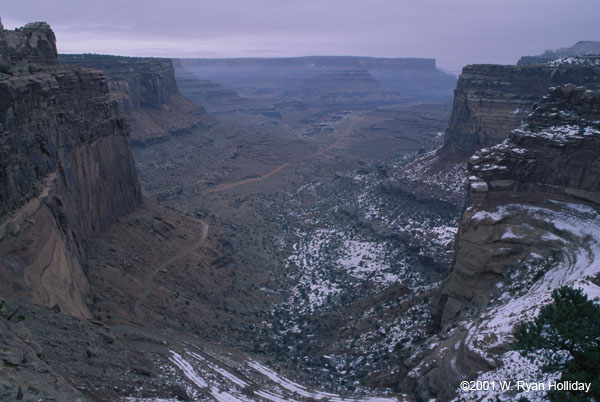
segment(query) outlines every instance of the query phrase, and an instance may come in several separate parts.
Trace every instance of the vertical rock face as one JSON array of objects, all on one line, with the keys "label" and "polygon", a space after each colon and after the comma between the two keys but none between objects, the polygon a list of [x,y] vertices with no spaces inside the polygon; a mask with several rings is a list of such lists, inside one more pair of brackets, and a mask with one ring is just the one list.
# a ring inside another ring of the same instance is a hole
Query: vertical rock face
[{"label": "vertical rock face", "polygon": [[[520,378],[526,370],[536,370],[535,365],[519,359],[518,353],[512,350],[513,332],[520,323],[531,319],[540,306],[550,302],[552,290],[564,285],[581,288],[592,298],[600,293],[600,262],[598,258],[600,245],[600,92],[572,85],[550,89],[520,128],[513,130],[509,138],[493,147],[480,150],[468,162],[468,206],[460,221],[451,272],[432,301],[432,317],[437,330],[422,358],[406,377],[423,401],[434,396],[440,400],[462,400],[476,400],[472,391],[460,392],[460,381],[480,379],[499,381]],[[492,390],[485,395],[496,400]],[[510,395],[516,401],[520,395]]]},{"label": "vertical rock face", "polygon": [[57,64],[57,55],[56,40],[53,32],[48,24],[43,22],[29,23],[22,28],[11,31],[2,30],[0,34],[0,42],[1,46],[0,55],[0,64],[2,67],[15,69],[17,67],[26,68],[30,63]]},{"label": "vertical rock face", "polygon": [[508,267],[521,265],[530,254],[545,256],[551,251],[563,252],[564,245],[543,241],[546,228],[525,212],[510,213],[513,204],[546,207],[550,201],[587,204],[596,208],[600,207],[600,91],[592,91],[585,88],[570,85],[551,89],[529,117],[526,125],[513,131],[506,141],[490,149],[483,149],[469,160],[469,193],[470,205],[463,216],[457,237],[453,270],[442,289],[437,311],[438,324],[444,325],[456,318],[459,312],[470,307],[480,310],[501,290],[495,284],[513,282]]},{"label": "vertical rock face", "polygon": [[60,59],[63,63],[101,70],[105,73],[109,80],[109,87],[113,96],[119,100],[119,105],[122,113],[128,114],[141,108],[160,109],[169,103],[172,97],[179,94],[175,80],[173,67],[170,59],[125,57],[104,55],[61,55]]},{"label": "vertical rock face", "polygon": [[74,315],[84,316],[88,314],[83,299],[87,285],[84,269],[83,247],[89,236],[117,218],[134,210],[142,199],[129,145],[129,132],[123,119],[119,117],[116,104],[110,95],[102,72],[66,66],[58,64],[54,35],[46,23],[35,23],[15,31],[3,31],[2,55],[8,55],[8,63],[4,65],[0,82],[0,252],[4,258],[0,261],[0,293],[5,297],[22,299],[44,305],[56,305]]},{"label": "vertical rock face", "polygon": [[522,66],[480,65],[471,65],[464,67],[456,87],[452,113],[444,140],[444,147],[438,152],[441,157],[466,159],[479,149],[500,143],[507,137],[511,130],[518,127],[531,111],[534,104],[552,86],[571,84],[581,85],[594,89],[600,88],[600,62],[596,64],[596,59],[590,59],[590,62],[537,64]]},{"label": "vertical rock face", "polygon": [[171,59],[126,57],[102,55],[61,55],[60,59],[64,63],[103,71],[107,77],[110,92],[119,105],[119,111],[126,117],[131,128],[132,144],[142,146],[166,140],[170,135],[184,132],[207,123],[208,117],[204,109],[180,94],[175,78],[174,70]]}]

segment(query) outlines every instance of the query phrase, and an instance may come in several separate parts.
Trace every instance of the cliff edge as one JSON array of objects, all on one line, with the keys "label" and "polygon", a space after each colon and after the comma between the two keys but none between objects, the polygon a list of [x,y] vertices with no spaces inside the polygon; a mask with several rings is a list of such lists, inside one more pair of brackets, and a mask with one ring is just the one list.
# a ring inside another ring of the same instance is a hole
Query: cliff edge
[{"label": "cliff edge", "polygon": [[119,217],[133,211],[142,200],[129,144],[129,131],[109,93],[107,82],[102,72],[59,64],[54,35],[47,23],[34,23],[13,31],[0,30],[1,73],[0,78],[0,256],[0,295],[8,299],[19,299],[49,307],[56,306],[66,313],[81,317],[90,316],[84,301],[88,285],[84,249],[89,237]]},{"label": "cliff edge", "polygon": [[[449,399],[455,396],[460,381],[474,379],[543,381],[545,375],[538,367],[511,350],[514,329],[525,320],[531,319],[537,309],[551,301],[552,290],[564,285],[580,288],[593,300],[600,300],[600,151],[600,92],[573,85],[567,85],[550,89],[520,128],[513,130],[509,138],[494,147],[480,150],[468,162],[468,205],[459,224],[452,270],[432,303],[433,322],[436,327],[435,344],[408,376],[423,397],[430,395]],[[478,400],[477,392],[460,392],[460,400]],[[513,391],[509,400],[518,400],[521,395]]]},{"label": "cliff edge", "polygon": [[508,140],[492,148],[482,150],[471,158],[468,165],[470,205],[464,213],[459,230],[453,271],[443,288],[439,319],[442,325],[453,319],[458,311],[468,305],[483,307],[496,291],[492,287],[504,277],[504,266],[520,264],[531,253],[546,255],[552,247],[541,239],[536,239],[535,230],[525,247],[517,233],[506,234],[508,222],[488,211],[503,209],[510,204],[534,204],[547,205],[550,201],[587,204],[594,208],[600,206],[600,124],[600,91],[593,91],[572,85],[551,89],[529,117],[526,124],[512,132]]},{"label": "cliff edge", "polygon": [[452,112],[444,137],[444,145],[438,152],[438,156],[443,159],[458,160],[464,161],[479,149],[495,145],[505,140],[512,129],[519,128],[521,123],[531,112],[535,103],[545,94],[550,87],[573,84],[593,89],[600,89],[600,57],[576,58],[570,60],[556,61],[544,64],[520,65],[471,65],[465,66],[457,82]]},{"label": "cliff edge", "polygon": [[131,141],[133,146],[144,146],[167,140],[170,135],[183,134],[195,128],[210,125],[212,121],[205,109],[181,94],[175,80],[175,73],[171,59],[130,57],[88,54],[80,55],[60,55],[60,60],[64,63],[103,71],[106,76],[111,95],[117,101],[120,113],[125,116],[131,128]]}]

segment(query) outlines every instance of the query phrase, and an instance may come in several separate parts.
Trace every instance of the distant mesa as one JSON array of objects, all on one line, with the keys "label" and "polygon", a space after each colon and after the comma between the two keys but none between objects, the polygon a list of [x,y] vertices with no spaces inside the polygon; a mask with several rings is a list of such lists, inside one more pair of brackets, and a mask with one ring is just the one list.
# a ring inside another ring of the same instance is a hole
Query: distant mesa
[{"label": "distant mesa", "polygon": [[182,94],[196,103],[203,106],[210,113],[216,114],[223,113],[229,113],[239,111],[259,112],[266,107],[258,103],[254,100],[242,97],[235,91],[211,80],[203,79],[182,67],[179,60],[173,60],[174,71],[178,86]]},{"label": "distant mesa", "polygon": [[532,56],[524,56],[520,58],[517,64],[520,65],[525,65],[539,63],[545,63],[571,56],[579,56],[600,55],[600,41],[580,41],[570,47],[566,47],[555,50],[547,50],[540,55]]},{"label": "distant mesa", "polygon": [[[344,103],[343,107],[357,107],[357,99],[351,97],[364,97],[364,92],[356,89],[367,89],[369,93],[369,108],[374,104],[387,104],[410,101],[435,102],[448,101],[452,99],[456,78],[437,69],[435,59],[405,58],[382,58],[343,56],[310,56],[306,57],[278,58],[202,59],[177,59],[178,66],[201,79],[213,81],[233,90],[243,97],[260,97],[261,99],[296,100],[325,107],[328,101]],[[333,84],[339,95],[332,97],[329,84]]]},{"label": "distant mesa", "polygon": [[435,59],[423,58],[383,58],[352,56],[306,56],[304,57],[274,58],[234,58],[212,59],[180,59],[182,66],[185,67],[191,64],[195,66],[220,67],[231,68],[231,67],[244,68],[254,67],[265,68],[294,68],[320,70],[343,69],[349,69],[358,68],[367,69],[380,68],[401,69],[407,71],[428,71],[435,72],[437,71]]}]

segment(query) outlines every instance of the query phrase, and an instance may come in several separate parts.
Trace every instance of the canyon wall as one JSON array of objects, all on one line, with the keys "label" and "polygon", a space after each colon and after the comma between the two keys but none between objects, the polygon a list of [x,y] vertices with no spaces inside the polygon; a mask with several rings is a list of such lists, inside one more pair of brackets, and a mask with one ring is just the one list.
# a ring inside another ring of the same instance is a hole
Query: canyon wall
[{"label": "canyon wall", "polygon": [[437,154],[443,158],[464,160],[480,149],[497,144],[506,139],[511,130],[517,128],[532,110],[533,106],[550,87],[568,84],[580,85],[593,89],[600,89],[600,58],[590,58],[579,62],[573,62],[525,65],[521,66],[503,65],[471,65],[464,67],[456,87],[452,113],[444,138],[444,145]]},{"label": "canyon wall", "polygon": [[503,236],[509,222],[505,219],[494,220],[492,216],[484,216],[481,211],[491,211],[498,206],[513,203],[546,205],[550,199],[573,203],[584,203],[600,206],[600,92],[570,85],[552,88],[528,118],[525,126],[512,132],[508,140],[493,148],[480,151],[468,161],[469,183],[468,197],[471,203],[462,217],[456,242],[455,258],[452,272],[443,287],[437,317],[441,325],[448,323],[464,308],[470,306],[481,309],[498,290],[493,287],[500,280],[510,280],[506,276],[505,267],[521,263],[531,252],[541,255],[547,254],[550,247],[541,240],[535,240],[535,230],[526,241],[521,242],[519,236]]},{"label": "canyon wall", "polygon": [[89,237],[119,217],[133,211],[142,200],[130,149],[128,128],[119,114],[103,74],[98,71],[62,65],[58,62],[54,34],[46,23],[34,23],[15,31],[0,31],[2,74],[0,81],[0,251],[3,257],[0,263],[0,293],[4,298],[24,300],[46,306],[55,306],[75,316],[89,316],[84,300],[88,284],[83,250]]},{"label": "canyon wall", "polygon": [[30,63],[57,64],[57,58],[56,39],[49,25],[45,23],[38,23],[28,24],[19,29],[13,30],[4,30],[0,22],[0,64],[2,68],[1,74],[10,74],[17,71],[24,71],[29,68]]},{"label": "canyon wall", "polygon": [[205,109],[182,95],[179,91],[175,78],[174,70],[171,59],[126,57],[116,56],[83,54],[85,55],[61,55],[60,60],[64,63],[103,71],[107,77],[110,92],[119,105],[119,111],[126,117],[131,129],[131,140],[133,146],[144,146],[167,140],[169,136],[187,132],[197,127],[210,124],[208,116]]},{"label": "canyon wall", "polygon": [[[468,162],[468,184],[467,205],[459,224],[452,269],[432,301],[432,316],[435,329],[431,348],[419,357],[419,362],[410,372],[404,381],[424,400],[433,396],[445,400],[455,397],[461,381],[482,378],[489,380],[518,379],[525,369],[535,373],[536,368],[512,350],[513,332],[522,321],[531,320],[541,306],[551,301],[552,290],[565,285],[583,289],[592,299],[600,294],[600,263],[598,256],[600,239],[600,92],[573,85],[551,88],[535,107],[525,123],[500,144],[477,152]],[[475,400],[474,394],[465,392],[461,400]]]},{"label": "canyon wall", "polygon": [[[444,102],[452,100],[452,91],[456,83],[456,77],[438,70],[435,59],[351,57],[341,56],[310,56],[310,57],[222,59],[178,59],[179,67],[195,75],[202,80],[211,80],[235,91],[241,96],[258,99],[297,100],[322,107],[334,108],[338,101],[344,104],[337,108],[359,108],[356,110],[367,110],[376,105],[394,104],[414,101],[429,102]],[[362,99],[366,100],[366,106],[361,104]]]},{"label": "canyon wall", "polygon": [[185,96],[206,108],[211,113],[231,112],[248,110],[253,111],[259,108],[249,99],[240,97],[235,91],[226,88],[215,82],[207,80],[202,80],[190,73],[182,69],[176,69],[176,74],[178,85],[182,93]]}]

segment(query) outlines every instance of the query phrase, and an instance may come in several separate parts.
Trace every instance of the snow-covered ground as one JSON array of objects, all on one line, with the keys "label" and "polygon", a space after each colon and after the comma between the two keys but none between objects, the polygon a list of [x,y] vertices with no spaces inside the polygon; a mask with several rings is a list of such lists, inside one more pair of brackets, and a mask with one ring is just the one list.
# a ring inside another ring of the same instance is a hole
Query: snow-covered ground
[{"label": "snow-covered ground", "polygon": [[330,229],[316,229],[310,232],[298,232],[299,241],[294,245],[294,253],[289,257],[288,262],[301,270],[301,277],[289,301],[291,307],[300,312],[314,312],[323,307],[330,302],[332,297],[338,296],[344,287],[346,291],[349,284],[358,284],[368,279],[381,288],[405,279],[407,263],[400,258],[390,244],[362,239],[360,235],[355,234],[350,230],[332,228]]},{"label": "snow-covered ground", "polygon": [[[500,359],[502,364],[498,369],[481,374],[477,380],[514,381],[544,382],[551,378],[547,374],[540,371],[537,365],[511,351],[498,357],[493,354],[492,350],[513,341],[513,332],[517,324],[531,320],[538,315],[540,308],[552,300],[551,294],[553,290],[565,285],[583,289],[590,299],[600,304],[600,287],[591,281],[600,273],[600,215],[593,209],[584,205],[559,202],[553,202],[553,209],[534,206],[515,204],[499,207],[494,211],[479,211],[475,216],[480,219],[500,219],[511,214],[525,214],[535,218],[540,222],[551,223],[551,229],[541,237],[542,242],[562,242],[564,253],[561,260],[550,269],[529,288],[488,310],[479,321],[470,326],[466,344],[468,349],[494,364],[494,360]],[[497,390],[493,392],[460,392],[458,400],[470,401],[515,400],[524,395],[531,401],[545,401],[545,393],[508,393]],[[508,236],[515,236],[511,231]]]},{"label": "snow-covered ground", "polygon": [[[587,136],[598,135],[600,134],[600,130],[593,127],[589,127],[582,128],[577,125],[562,125],[558,126],[553,126],[541,131],[531,131],[526,128],[521,128],[514,131],[520,133],[530,136],[549,139],[559,143],[564,142],[571,141],[574,139],[581,139]],[[505,144],[509,144],[509,141],[505,141]]]},{"label": "snow-covered ground", "polygon": [[[397,191],[399,177],[418,179],[419,172],[407,171],[406,166],[416,159],[416,154],[409,157],[399,156],[384,163],[364,167],[357,171],[338,172],[334,181],[303,184],[295,193],[282,220],[290,230],[286,243],[290,245],[286,270],[295,281],[285,300],[275,307],[263,324],[268,330],[258,341],[261,347],[273,349],[277,355],[291,358],[301,372],[319,375],[339,389],[359,386],[368,374],[380,372],[392,375],[398,372],[401,359],[425,339],[424,334],[430,315],[428,306],[431,290],[450,264],[460,208],[447,201],[438,202],[437,195],[463,191],[464,164],[453,167],[449,176],[432,178],[426,185],[441,188],[429,201],[418,200]],[[323,335],[332,329],[325,325],[315,329],[315,321],[329,321],[343,309],[354,316],[346,316],[349,328],[339,329],[340,337]],[[315,347],[327,349],[325,357],[305,352]],[[452,189],[439,187],[448,177],[452,178]],[[418,168],[424,171],[429,167],[417,163]],[[390,300],[381,301],[384,294],[389,294]],[[290,225],[293,216],[296,224]]]},{"label": "snow-covered ground", "polygon": [[[481,374],[476,380],[482,383],[494,384],[493,390],[476,390],[470,391],[460,390],[458,395],[455,401],[501,402],[505,402],[518,401],[522,396],[531,402],[543,402],[547,401],[546,392],[541,390],[526,390],[518,387],[517,381],[522,381],[527,384],[540,383],[547,383],[552,380],[559,380],[560,374],[554,373],[543,373],[540,368],[541,363],[533,363],[527,358],[523,357],[516,351],[511,351],[506,353],[502,357],[502,364],[498,369]],[[506,387],[502,390],[502,384]],[[510,386],[506,386],[509,382]]]},{"label": "snow-covered ground", "polygon": [[[357,283],[371,282],[380,290],[392,284],[399,283],[414,288],[425,285],[424,280],[414,267],[416,263],[398,248],[397,238],[401,236],[412,241],[418,249],[416,255],[449,262],[454,239],[457,231],[457,217],[449,218],[434,211],[425,213],[406,210],[396,204],[395,196],[387,194],[382,188],[388,184],[390,179],[376,171],[368,173],[348,173],[345,177],[341,172],[336,184],[317,183],[304,185],[298,190],[298,194],[319,200],[297,214],[304,224],[302,229],[296,230],[296,242],[288,262],[298,268],[301,276],[289,302],[299,312],[315,312],[341,293]],[[452,168],[450,175],[456,179],[456,192],[463,189],[463,165]],[[396,237],[378,235],[360,230],[364,226],[383,228],[388,233],[393,233]],[[392,172],[398,170],[408,175],[398,164],[391,164]],[[431,184],[441,185],[443,178],[432,178]],[[349,214],[356,215],[350,222],[345,218]],[[419,173],[427,167],[417,164]]]},{"label": "snow-covered ground", "polygon": [[[171,349],[170,365],[162,367],[169,379],[184,387],[193,400],[212,400],[220,402],[249,401],[263,400],[277,402],[285,402],[302,401],[307,399],[334,402],[396,402],[400,399],[393,397],[345,397],[331,393],[308,388],[281,375],[255,360],[247,359],[238,359],[235,363],[229,358],[218,360],[219,355],[214,352],[206,356],[186,349],[181,354]],[[143,398],[130,398],[131,401],[143,401]]]},{"label": "snow-covered ground", "polygon": [[[438,161],[436,155],[439,149],[437,149],[416,158],[408,156],[396,164],[396,177],[407,180],[411,180],[417,183],[423,183],[455,195],[464,193],[464,185],[466,178],[467,165],[463,162],[449,165],[435,173],[431,173],[432,166]],[[444,195],[440,194],[443,200]],[[408,165],[405,162],[410,161]]]},{"label": "snow-covered ground", "polygon": [[600,66],[600,58],[596,57],[584,57],[572,56],[568,56],[552,61],[546,63],[553,67],[557,67],[562,65],[571,64],[571,65],[576,64],[582,64],[589,65]]}]

